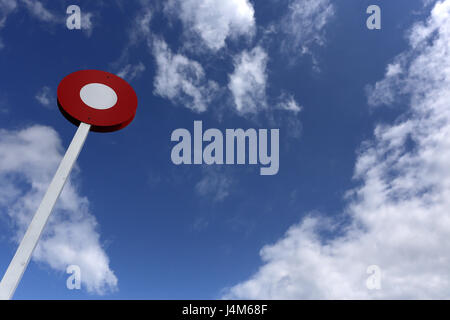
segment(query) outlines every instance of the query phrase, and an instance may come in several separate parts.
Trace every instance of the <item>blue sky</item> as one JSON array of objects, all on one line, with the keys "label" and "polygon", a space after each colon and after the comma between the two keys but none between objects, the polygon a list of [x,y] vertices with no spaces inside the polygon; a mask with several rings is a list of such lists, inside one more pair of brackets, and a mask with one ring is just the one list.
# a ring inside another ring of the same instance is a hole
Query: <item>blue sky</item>
[{"label": "blue sky", "polygon": [[[140,101],[134,122],[122,131],[108,134],[91,133],[34,257],[14,297],[20,299],[197,299],[236,298],[447,298],[450,287],[448,245],[444,243],[450,227],[447,213],[450,174],[447,170],[450,118],[445,100],[450,78],[449,39],[450,1],[399,0],[395,1],[263,0],[197,1],[56,1],[0,0],[0,244],[0,272],[6,270],[18,242],[76,128],[62,117],[56,106],[56,88],[63,76],[81,69],[98,69],[118,74],[130,82]],[[259,176],[259,165],[174,165],[171,160],[171,133],[179,127],[193,131],[194,120],[203,120],[203,128],[280,128],[280,171],[274,176]],[[67,290],[65,267],[73,264],[81,266],[82,290]],[[66,8],[73,3],[81,6],[82,30],[66,29]],[[375,3],[382,9],[382,30],[368,30],[366,8]],[[378,265],[382,273],[382,289],[370,291],[366,286],[367,266]]]}]

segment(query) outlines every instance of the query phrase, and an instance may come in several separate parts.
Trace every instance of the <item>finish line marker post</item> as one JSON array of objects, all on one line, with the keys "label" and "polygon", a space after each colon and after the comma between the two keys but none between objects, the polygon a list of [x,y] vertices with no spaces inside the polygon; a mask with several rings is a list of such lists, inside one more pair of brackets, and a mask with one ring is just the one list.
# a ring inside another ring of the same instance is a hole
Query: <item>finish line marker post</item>
[{"label": "finish line marker post", "polygon": [[57,93],[58,106],[63,115],[78,128],[45,194],[43,199],[34,216],[0,284],[0,300],[7,300],[11,299],[25,271],[36,246],[58,198],[67,180],[87,137],[89,131],[102,132],[111,132],[119,130],[127,126],[134,118],[137,107],[137,97],[133,89],[126,81],[115,75],[107,72],[95,70],[82,70],[70,74],[63,79],[58,86]]}]

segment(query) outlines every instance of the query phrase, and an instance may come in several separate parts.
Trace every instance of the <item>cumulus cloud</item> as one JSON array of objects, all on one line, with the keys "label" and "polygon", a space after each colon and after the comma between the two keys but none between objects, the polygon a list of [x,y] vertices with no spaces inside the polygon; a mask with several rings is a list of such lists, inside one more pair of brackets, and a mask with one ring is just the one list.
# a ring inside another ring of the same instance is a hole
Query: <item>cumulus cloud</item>
[{"label": "cumulus cloud", "polygon": [[[51,180],[62,157],[63,150],[59,136],[52,128],[41,126],[33,126],[22,130],[16,131],[0,130],[0,179],[2,183],[0,187],[0,214],[9,217],[14,226],[14,239],[16,243],[20,241],[34,214]],[[81,269],[81,278],[82,284],[89,292],[103,294],[116,289],[118,280],[109,266],[109,259],[101,244],[96,219],[89,211],[89,203],[87,198],[80,195],[75,183],[70,178],[63,191],[40,241],[33,255],[33,260],[49,265],[53,269],[64,273],[68,265],[78,265]]]},{"label": "cumulus cloud", "polygon": [[235,38],[239,36],[245,35],[249,36],[253,35],[255,27],[254,9],[251,3],[247,0],[230,0],[226,1],[220,0],[169,0],[166,5],[167,11],[175,14],[181,19],[188,33],[192,33],[198,35],[209,49],[216,51],[224,47],[226,38]]},{"label": "cumulus cloud", "polygon": [[[294,299],[301,298],[360,299],[373,298],[402,299],[417,298],[448,299],[450,290],[450,243],[447,238],[450,233],[450,107],[450,0],[436,2],[428,21],[413,26],[410,33],[410,48],[396,58],[394,64],[387,68],[386,77],[377,84],[372,93],[380,97],[387,91],[388,98],[379,102],[392,102],[391,90],[402,92],[408,99],[409,111],[392,124],[380,124],[376,127],[373,140],[363,143],[355,167],[355,178],[360,181],[359,187],[349,191],[345,215],[352,222],[342,225],[339,218],[327,219],[312,215],[289,229],[285,236],[274,244],[265,246],[260,253],[264,263],[251,278],[225,291],[225,297],[238,298],[279,298]],[[381,290],[370,290],[366,287],[367,269],[372,264],[381,268]],[[333,238],[321,236],[324,232],[336,234]]]},{"label": "cumulus cloud", "polygon": [[218,89],[217,83],[205,79],[205,73],[202,66],[198,62],[188,59],[185,55],[173,53],[164,40],[154,38],[152,42],[152,48],[157,66],[157,72],[154,80],[155,94],[170,99],[173,103],[182,105],[196,112],[204,112],[208,107]]},{"label": "cumulus cloud", "polygon": [[281,27],[282,32],[288,36],[284,42],[282,47],[289,52],[294,52],[309,53],[312,45],[323,45],[325,42],[325,27],[334,15],[334,7],[329,0],[291,0],[288,7],[288,13],[282,18]]},{"label": "cumulus cloud", "polygon": [[234,71],[229,77],[229,82],[228,87],[232,94],[234,99],[234,103],[237,111],[242,114],[256,113],[262,109],[266,109],[266,87],[267,77],[266,70],[268,58],[267,53],[261,47],[257,46],[253,50],[249,51],[245,50],[239,55],[234,58]]},{"label": "cumulus cloud", "polygon": [[48,108],[49,108],[56,104],[55,103],[56,99],[53,95],[51,90],[50,87],[46,86],[43,86],[38,92],[35,97],[38,102],[45,107]]}]

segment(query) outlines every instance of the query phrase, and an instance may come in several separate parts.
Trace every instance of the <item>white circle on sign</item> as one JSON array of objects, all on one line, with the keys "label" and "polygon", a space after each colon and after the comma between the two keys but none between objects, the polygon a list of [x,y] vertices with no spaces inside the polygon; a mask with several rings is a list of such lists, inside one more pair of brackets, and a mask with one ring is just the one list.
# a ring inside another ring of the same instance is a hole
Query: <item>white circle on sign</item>
[{"label": "white circle on sign", "polygon": [[80,91],[80,96],[83,102],[90,107],[96,109],[103,110],[108,109],[114,106],[117,102],[117,94],[113,89],[106,85],[99,83],[91,83],[84,86]]}]

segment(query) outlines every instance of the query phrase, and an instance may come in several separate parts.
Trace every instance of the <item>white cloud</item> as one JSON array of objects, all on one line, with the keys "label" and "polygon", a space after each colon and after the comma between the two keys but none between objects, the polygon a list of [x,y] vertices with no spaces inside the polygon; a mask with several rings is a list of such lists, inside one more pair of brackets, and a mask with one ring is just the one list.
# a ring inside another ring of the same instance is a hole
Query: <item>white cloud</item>
[{"label": "white cloud", "polygon": [[[4,27],[8,16],[9,15],[17,8],[17,1],[15,0],[0,0],[0,30]],[[0,50],[2,50],[5,46],[2,39],[0,37]]]},{"label": "white cloud", "polygon": [[[24,8],[28,11],[30,15],[38,20],[51,24],[59,24],[65,28],[66,26],[66,17],[65,12],[61,14],[53,12],[46,8],[42,1],[32,0],[0,0],[0,30],[5,24],[7,16],[17,8]],[[92,35],[93,27],[92,19],[93,15],[92,13],[81,10],[81,28],[85,33],[88,37]],[[20,2],[21,6],[17,6]]]},{"label": "white cloud", "polygon": [[[409,97],[408,117],[402,117],[392,124],[377,125],[374,140],[363,144],[355,166],[355,178],[361,181],[360,186],[348,193],[348,204],[344,212],[352,222],[344,227],[338,224],[338,217],[333,220],[311,216],[291,227],[284,237],[272,245],[266,246],[260,251],[264,264],[251,278],[227,290],[224,296],[235,298],[276,298],[280,299],[315,298],[343,299],[348,298],[374,298],[397,299],[421,298],[448,299],[450,290],[450,243],[447,238],[450,233],[450,107],[450,0],[436,3],[428,22],[413,26],[411,34],[427,35],[418,40],[411,37],[409,50],[395,59],[401,72],[389,72],[373,93],[380,96],[379,88],[401,92]],[[371,265],[378,265],[381,269],[381,290],[370,290],[366,289],[367,269]],[[325,239],[321,237],[322,231],[339,235]]]},{"label": "white cloud", "polygon": [[252,36],[255,28],[254,9],[251,3],[247,0],[230,0],[226,1],[220,0],[169,0],[166,5],[166,10],[179,16],[188,32],[191,32],[198,35],[209,49],[216,51],[224,47],[226,38],[235,38],[243,35]]},{"label": "white cloud", "polygon": [[133,47],[138,45],[142,41],[150,45],[152,40],[153,34],[150,28],[153,15],[148,3],[143,3],[141,9],[138,14],[134,17],[132,25],[127,32],[128,34],[128,41],[122,48],[122,52],[118,60],[112,63],[114,69],[118,70],[117,75],[130,81],[140,76],[146,69],[145,65],[141,61],[137,64],[129,63],[130,57],[130,53],[135,51]]},{"label": "white cloud", "polygon": [[93,14],[89,12],[86,12],[82,11],[81,16],[81,28],[89,38],[92,34],[93,30],[93,25],[92,20]]},{"label": "white cloud", "polygon": [[174,103],[181,104],[190,109],[197,112],[202,112],[207,110],[208,106],[218,89],[217,83],[205,80],[205,73],[201,65],[197,62],[189,59],[183,55],[179,54],[175,54],[171,51],[166,42],[160,39],[154,39],[152,43],[152,49],[156,60],[157,68],[157,73],[154,80],[155,93],[161,96],[169,99]]},{"label": "white cloud", "polygon": [[[296,101],[292,95],[284,93],[269,108],[266,90],[268,79],[267,62],[268,64],[268,55],[262,47],[258,46],[249,51],[245,50],[234,58],[234,71],[229,76],[228,88],[232,94],[235,109],[240,116],[251,116],[259,114],[266,116],[269,121],[274,125],[282,125],[288,129],[289,136],[299,138],[301,130],[301,124],[299,120],[296,116],[303,108]],[[287,111],[287,113],[277,113],[276,110]]]},{"label": "white cloud", "polygon": [[255,113],[266,108],[266,85],[267,79],[266,70],[268,58],[267,54],[261,47],[257,46],[252,51],[244,51],[234,59],[234,71],[229,77],[229,82],[228,87],[233,95],[235,106],[237,111],[242,114]]},{"label": "white cloud", "polygon": [[38,102],[45,107],[49,108],[56,104],[55,103],[56,99],[55,96],[54,98],[51,90],[49,86],[45,86],[39,90],[35,97]]},{"label": "white cloud", "polygon": [[403,77],[408,74],[403,73],[402,67],[406,62],[406,55],[401,55],[396,57],[395,61],[387,66],[384,79],[378,82],[373,85],[368,85],[366,89],[368,93],[368,101],[369,105],[373,106],[384,105],[388,105],[392,104],[395,100],[405,92],[406,87],[402,85]]},{"label": "white cloud", "polygon": [[0,30],[4,25],[6,21],[7,17],[7,16],[15,10],[17,6],[17,1],[15,0],[0,0]]},{"label": "white cloud", "polygon": [[[0,214],[9,216],[15,227],[15,232],[14,240],[18,243],[28,226],[61,159],[63,150],[59,136],[52,128],[41,126],[33,126],[19,131],[0,130],[0,179],[2,183],[0,187]],[[60,272],[65,272],[68,265],[78,265],[81,269],[81,278],[83,286],[90,292],[101,294],[117,289],[117,279],[109,265],[109,259],[101,245],[95,217],[89,211],[87,198],[80,195],[74,182],[70,178],[64,189],[41,239],[33,255],[33,261],[41,262]]]},{"label": "white cloud", "polygon": [[205,166],[203,169],[203,173],[202,177],[199,182],[195,185],[195,189],[198,194],[205,197],[211,197],[212,200],[220,202],[229,196],[233,180],[230,176],[228,176],[224,170],[221,170],[216,167]]},{"label": "white cloud", "polygon": [[303,108],[302,106],[298,105],[298,103],[297,103],[292,95],[288,95],[284,94],[283,96],[282,94],[281,100],[278,104],[278,108],[284,110],[293,112],[295,114],[299,113]]},{"label": "white cloud", "polygon": [[31,14],[39,20],[46,22],[59,22],[62,20],[46,8],[44,6],[41,1],[33,0],[22,0],[22,2],[30,13]]},{"label": "white cloud", "polygon": [[386,71],[386,77],[391,77],[399,75],[402,72],[401,67],[399,63],[395,63],[397,64],[389,64]]},{"label": "white cloud", "polygon": [[142,38],[147,39],[152,33],[150,27],[151,20],[153,15],[151,9],[145,6],[137,16],[134,23],[132,28],[130,31],[130,44],[135,44]]},{"label": "white cloud", "polygon": [[125,66],[119,71],[117,75],[122,78],[126,79],[130,81],[136,78],[142,74],[146,69],[143,63],[139,62],[137,65],[128,64]]},{"label": "white cloud", "polygon": [[293,95],[285,93],[282,93],[278,100],[278,102],[275,107],[282,112],[274,112],[269,116],[274,126],[281,126],[284,130],[288,137],[297,139],[300,138],[302,130],[302,125],[299,117],[299,113],[303,110],[303,107],[298,104]]},{"label": "white cloud", "polygon": [[288,12],[281,22],[282,31],[289,36],[284,42],[283,47],[290,52],[305,53],[310,53],[310,48],[313,44],[322,45],[325,43],[325,27],[330,20],[334,15],[334,7],[329,0],[292,0],[289,5]]}]

